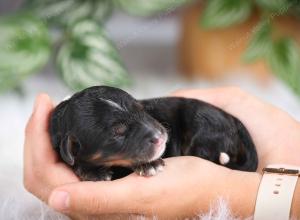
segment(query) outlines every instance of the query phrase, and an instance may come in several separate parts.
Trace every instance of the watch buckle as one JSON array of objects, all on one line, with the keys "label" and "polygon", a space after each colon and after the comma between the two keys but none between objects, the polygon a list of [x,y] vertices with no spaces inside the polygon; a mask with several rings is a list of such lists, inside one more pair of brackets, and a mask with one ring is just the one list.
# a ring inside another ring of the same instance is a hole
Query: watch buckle
[{"label": "watch buckle", "polygon": [[263,168],[263,172],[266,173],[270,173],[282,175],[289,175],[296,176],[300,176],[300,171],[295,169],[278,168],[277,168]]}]

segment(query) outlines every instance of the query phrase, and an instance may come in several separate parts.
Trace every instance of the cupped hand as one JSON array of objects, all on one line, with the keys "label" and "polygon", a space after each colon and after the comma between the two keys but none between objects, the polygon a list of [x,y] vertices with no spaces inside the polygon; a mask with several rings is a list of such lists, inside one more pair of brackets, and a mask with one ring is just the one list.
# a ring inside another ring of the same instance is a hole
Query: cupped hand
[{"label": "cupped hand", "polygon": [[[191,217],[209,209],[209,200],[213,201],[220,195],[224,188],[220,187],[221,182],[215,180],[226,180],[232,171],[204,160],[194,157],[178,157],[165,159],[166,165],[164,171],[152,177],[143,177],[133,174],[121,179],[109,182],[84,182],[64,185],[55,189],[49,200],[50,205],[56,209],[67,214],[79,213],[83,216],[92,215],[96,217],[103,214],[116,214],[122,216],[120,219],[137,219],[129,216],[125,218],[123,214],[139,215],[151,218],[156,217],[159,219],[182,219],[186,217]],[[62,204],[61,195],[67,194],[68,198]],[[224,184],[229,187],[230,181]],[[242,210],[248,207],[241,207]]]},{"label": "cupped hand", "polygon": [[[127,214],[135,214],[149,216],[156,215],[161,219],[175,219],[179,217],[192,216],[209,208],[210,203],[219,196],[224,196],[230,200],[235,212],[241,213],[246,216],[251,214],[256,197],[251,197],[241,205],[240,196],[243,189],[247,189],[247,194],[255,196],[260,176],[256,174],[236,171],[232,171],[204,160],[192,157],[182,157],[166,159],[166,166],[164,171],[156,176],[150,178],[140,177],[134,174],[119,180],[108,182],[80,182],[68,167],[61,163],[52,149],[47,130],[49,115],[53,107],[48,96],[43,95],[38,98],[35,110],[27,126],[26,133],[24,167],[24,179],[25,187],[32,193],[44,201],[48,202],[53,208],[77,219],[90,219],[91,216],[102,219],[103,215],[109,215],[108,219],[113,219],[111,214],[118,214],[122,215],[121,219],[126,219]],[[269,163],[292,163],[299,166],[300,125],[287,114],[272,106],[258,100],[254,97],[236,88],[224,88],[220,89],[198,90],[189,90],[177,91],[174,95],[201,99],[219,107],[239,118],[249,130],[257,147],[260,162],[258,166],[262,167]]]},{"label": "cupped hand", "polygon": [[48,131],[48,126],[49,116],[53,108],[53,103],[47,94],[41,94],[36,99],[36,100],[33,112],[27,124],[25,131],[24,156],[24,184],[26,189],[34,194],[35,196],[44,201],[48,200],[49,195],[54,188],[63,184],[78,182],[80,181],[77,177],[64,163],[60,161],[50,142],[50,137]]},{"label": "cupped hand", "polygon": [[[51,144],[48,132],[48,123],[50,114],[54,107],[51,100],[48,95],[42,94],[37,97],[34,109],[26,127],[26,135],[24,147],[24,184],[26,189],[40,199],[58,210],[63,212],[74,219],[132,219],[132,215],[151,215],[157,212],[159,216],[177,216],[187,214],[186,207],[190,207],[190,212],[196,213],[197,206],[191,206],[203,201],[198,198],[194,191],[203,180],[212,178],[209,172],[214,172],[219,176],[226,175],[228,170],[213,164],[207,161],[192,157],[173,158],[166,160],[166,166],[164,171],[157,176],[150,178],[140,177],[134,174],[120,180],[109,182],[79,182],[78,178],[58,157]],[[198,192],[202,190],[209,190],[203,186]],[[193,199],[185,194],[193,195]],[[169,207],[172,200],[172,210]]]}]

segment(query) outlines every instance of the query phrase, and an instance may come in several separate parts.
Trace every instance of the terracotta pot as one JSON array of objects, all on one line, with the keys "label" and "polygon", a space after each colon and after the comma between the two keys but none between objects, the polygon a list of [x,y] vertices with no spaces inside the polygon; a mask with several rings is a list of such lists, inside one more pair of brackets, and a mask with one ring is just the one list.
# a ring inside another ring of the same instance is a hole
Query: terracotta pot
[{"label": "terracotta pot", "polygon": [[[251,64],[246,64],[241,60],[241,56],[246,48],[254,30],[258,23],[259,17],[258,13],[254,13],[246,22],[228,28],[211,30],[205,30],[199,26],[199,21],[203,7],[200,4],[191,6],[184,11],[182,17],[182,33],[179,46],[180,67],[183,73],[190,77],[195,77],[199,76],[210,79],[214,79],[226,76],[230,74],[245,72],[253,74],[261,80],[266,81],[270,76],[270,71],[267,65],[262,61]],[[293,36],[300,44],[300,22],[294,18],[274,15],[271,19],[275,26],[275,36],[283,34],[286,36]]]}]

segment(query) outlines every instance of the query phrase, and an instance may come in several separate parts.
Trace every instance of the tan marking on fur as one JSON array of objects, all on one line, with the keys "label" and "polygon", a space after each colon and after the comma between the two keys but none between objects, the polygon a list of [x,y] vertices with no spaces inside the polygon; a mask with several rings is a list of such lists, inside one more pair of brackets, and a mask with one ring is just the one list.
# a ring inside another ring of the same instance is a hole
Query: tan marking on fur
[{"label": "tan marking on fur", "polygon": [[132,165],[134,163],[130,160],[123,159],[123,157],[122,155],[118,155],[111,157],[107,158],[103,158],[101,152],[98,152],[88,158],[87,160],[92,163],[97,165],[114,166],[123,166],[128,167]]},{"label": "tan marking on fur", "polygon": [[107,166],[123,166],[127,167],[132,165],[134,163],[130,160],[128,160],[124,159],[122,155],[117,155],[106,159],[104,163]]},{"label": "tan marking on fur", "polygon": [[108,166],[123,166],[127,167],[132,165],[132,161],[128,160],[121,159],[119,160],[115,160],[109,161],[105,163],[104,164]]},{"label": "tan marking on fur", "polygon": [[92,162],[96,162],[100,160],[98,159],[101,159],[102,155],[101,152],[98,152],[96,153],[89,158],[88,157],[88,161]]}]

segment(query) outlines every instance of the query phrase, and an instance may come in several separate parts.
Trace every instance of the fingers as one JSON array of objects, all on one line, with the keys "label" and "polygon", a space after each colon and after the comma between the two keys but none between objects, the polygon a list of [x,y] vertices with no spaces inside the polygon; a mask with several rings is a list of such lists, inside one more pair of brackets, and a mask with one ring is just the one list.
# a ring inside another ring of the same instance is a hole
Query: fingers
[{"label": "fingers", "polygon": [[85,182],[70,184],[55,188],[51,194],[48,203],[51,207],[58,211],[68,214],[73,213],[77,213],[81,215],[125,214],[134,214],[151,215],[169,204],[179,192],[177,190],[183,189],[183,186],[188,183],[192,185],[197,184],[198,180],[203,178],[205,179],[209,178],[207,172],[197,172],[209,169],[224,169],[212,163],[195,157],[181,157],[179,158],[169,158],[165,160],[166,163],[165,170],[158,175],[148,178],[138,176],[133,174],[118,180],[106,182]]},{"label": "fingers", "polygon": [[184,90],[173,93],[173,95],[178,96],[189,98],[193,98],[197,99],[202,100],[218,107],[240,119],[244,123],[248,129],[252,132],[260,126],[256,125],[262,121],[260,120],[249,120],[249,117],[255,117],[258,113],[270,116],[270,112],[274,111],[271,106],[264,103],[237,87],[226,87],[222,88],[218,88],[199,90],[201,89],[189,90]]},{"label": "fingers", "polygon": [[48,123],[50,114],[53,108],[52,102],[49,96],[45,94],[41,94],[36,99],[33,112],[27,124],[25,133],[24,156],[24,185],[27,190],[42,200],[46,201],[52,189],[59,185],[77,181],[79,180],[67,166],[59,162],[58,158],[51,144],[48,129]]},{"label": "fingers", "polygon": [[53,150],[50,139],[48,131],[49,117],[51,112],[53,108],[53,104],[50,98],[47,94],[41,94],[37,96],[34,106],[33,112],[30,118],[26,127],[25,134],[25,150],[24,148],[25,157],[26,159],[28,154],[33,154],[34,158],[39,161],[41,160],[44,162],[40,164],[45,164],[48,162],[52,162],[57,160],[56,155]]},{"label": "fingers", "polygon": [[[135,187],[137,184],[133,181],[131,176],[122,179],[108,182],[83,182],[71,184],[56,188],[51,194],[48,202],[50,206],[56,210],[67,213],[77,213],[91,215],[111,214],[116,213],[133,213],[136,209],[134,201]],[[140,178],[134,178],[136,182]]]},{"label": "fingers", "polygon": [[32,131],[39,132],[47,131],[48,129],[46,125],[48,124],[48,117],[50,112],[53,108],[53,104],[51,99],[50,98],[47,94],[39,94],[36,98],[34,105],[33,112],[26,129],[26,130],[30,135]]},{"label": "fingers", "polygon": [[233,103],[239,102],[239,101],[244,99],[250,96],[244,92],[238,87],[222,87],[222,88],[200,89],[195,89],[179,90],[172,93],[171,95],[179,97],[193,98],[202,100],[203,101],[207,102],[216,106],[220,108],[225,109]]}]

